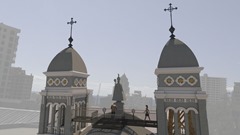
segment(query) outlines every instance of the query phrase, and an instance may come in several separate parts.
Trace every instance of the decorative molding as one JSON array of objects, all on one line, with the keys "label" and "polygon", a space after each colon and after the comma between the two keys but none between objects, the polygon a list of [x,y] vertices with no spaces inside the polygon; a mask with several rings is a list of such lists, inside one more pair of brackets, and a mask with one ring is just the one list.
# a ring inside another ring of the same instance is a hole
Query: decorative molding
[{"label": "decorative molding", "polygon": [[182,76],[178,76],[175,81],[176,81],[176,82],[179,86],[183,86],[184,85],[186,81],[184,77]]},{"label": "decorative molding", "polygon": [[154,94],[156,99],[164,99],[166,95],[164,92],[165,91],[155,91]]},{"label": "decorative molding", "polygon": [[[187,79],[182,76],[178,76],[174,81],[173,77],[169,76],[168,76],[164,79],[164,83],[168,86],[170,86],[174,84],[175,81],[179,86],[183,86],[186,82],[190,85],[193,86],[199,81],[195,78],[197,77],[195,77],[191,75],[191,77],[190,75]],[[158,76],[158,80],[159,82],[159,78]]]},{"label": "decorative molding", "polygon": [[87,78],[89,75],[89,74],[81,72],[73,71],[61,71],[57,72],[42,72],[47,76],[53,76],[51,77],[58,76],[75,76]]},{"label": "decorative molding", "polygon": [[66,86],[68,84],[68,80],[65,78],[64,77],[61,81],[59,78],[55,78],[55,80],[52,79],[54,78],[48,78],[47,82],[48,86],[54,86],[52,85],[59,86],[61,84],[63,85],[61,86]]},{"label": "decorative molding", "polygon": [[184,102],[187,101],[183,98],[177,98],[176,97],[175,102]]},{"label": "decorative molding", "polygon": [[197,103],[197,99],[193,98],[166,98],[165,97],[164,102],[178,102],[191,103]]},{"label": "decorative molding", "polygon": [[201,87],[158,87],[158,90],[161,91],[201,91],[202,90]]},{"label": "decorative molding", "polygon": [[159,68],[155,69],[155,75],[164,74],[179,74],[194,73],[200,73],[202,69],[203,70],[205,68],[201,67],[179,67],[181,68],[177,67],[175,68]]},{"label": "decorative molding", "polygon": [[59,78],[56,78],[54,81],[55,86],[59,86],[61,82]]},{"label": "decorative molding", "polygon": [[43,90],[39,93],[43,96],[49,96],[47,97],[52,96],[81,96],[85,97],[87,95],[86,88],[74,88],[68,87],[70,88],[63,87],[65,88],[55,87],[49,87],[47,88],[45,89],[47,90]]},{"label": "decorative molding", "polygon": [[189,94],[191,93],[175,93],[177,94],[173,93],[167,93],[163,91],[155,91],[154,94],[155,94],[155,98],[158,99],[169,99],[167,98],[176,99],[180,99],[178,98],[182,99],[180,98],[187,99],[205,99],[203,98],[207,97],[206,92],[204,95],[204,92],[200,92]]},{"label": "decorative molding", "polygon": [[173,108],[175,107],[167,107],[165,110],[166,114],[169,110],[173,110],[175,112],[173,113],[178,113],[178,111],[182,110],[185,112],[183,113],[188,113],[190,111],[194,111],[196,115],[197,113],[198,115],[198,110],[192,107],[187,108],[187,109],[183,107]]},{"label": "decorative molding", "polygon": [[170,86],[174,83],[174,79],[170,76],[167,76],[164,80],[165,84],[169,86]]},{"label": "decorative molding", "polygon": [[48,102],[46,105],[46,107],[51,106],[49,107],[54,107],[56,105],[58,107],[65,106],[66,108],[66,104],[65,103],[61,103],[53,102],[55,103],[51,102]]},{"label": "decorative molding", "polygon": [[61,83],[64,87],[65,86],[68,84],[68,80],[65,78],[64,77],[61,81]]},{"label": "decorative molding", "polygon": [[191,76],[189,76],[186,81],[187,81],[188,84],[192,86],[193,86],[199,81],[195,78],[197,77]]},{"label": "decorative molding", "polygon": [[47,81],[47,83],[50,87],[51,86],[54,84],[54,80],[51,78],[50,77]]},{"label": "decorative molding", "polygon": [[74,82],[75,87],[86,87],[87,80],[82,78],[80,79],[76,78],[75,77]]},{"label": "decorative molding", "polygon": [[47,99],[67,99],[67,97],[65,96],[47,96]]}]

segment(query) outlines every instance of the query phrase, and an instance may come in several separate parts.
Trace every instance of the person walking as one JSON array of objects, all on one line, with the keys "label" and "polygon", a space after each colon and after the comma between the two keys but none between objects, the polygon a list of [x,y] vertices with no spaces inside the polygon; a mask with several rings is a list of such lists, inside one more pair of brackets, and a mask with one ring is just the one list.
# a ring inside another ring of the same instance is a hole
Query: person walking
[{"label": "person walking", "polygon": [[150,112],[148,108],[148,105],[146,105],[146,108],[144,112],[145,112],[145,119],[143,120],[146,120],[147,116],[150,121],[150,115],[149,117]]}]

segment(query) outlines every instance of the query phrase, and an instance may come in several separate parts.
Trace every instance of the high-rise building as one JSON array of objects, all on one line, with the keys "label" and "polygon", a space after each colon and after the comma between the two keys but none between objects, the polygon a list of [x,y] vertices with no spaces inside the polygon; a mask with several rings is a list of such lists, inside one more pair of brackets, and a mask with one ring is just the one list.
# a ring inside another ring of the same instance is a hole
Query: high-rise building
[{"label": "high-rise building", "polygon": [[26,75],[25,71],[23,70],[19,67],[11,67],[9,71],[7,85],[6,89],[5,98],[12,99],[17,99],[21,100],[26,99],[30,99],[32,86],[33,78],[33,76],[31,75]]},{"label": "high-rise building", "polygon": [[16,61],[15,60],[17,48],[19,36],[16,34],[20,33],[20,30],[6,25],[2,23],[0,23],[0,68],[1,66],[0,71],[0,97],[5,97],[6,91],[7,81],[8,73],[12,64]]},{"label": "high-rise building", "polygon": [[12,67],[12,64],[15,63],[16,51],[17,51],[18,41],[19,38],[18,33],[20,33],[20,29],[14,28],[10,26],[0,23],[0,74],[0,98],[22,99],[29,99],[30,97],[32,85],[33,77],[32,75],[26,75],[25,71],[18,67]]},{"label": "high-rise building", "polygon": [[232,98],[233,102],[239,102],[240,104],[240,82],[235,82],[234,85],[234,89],[232,93]]},{"label": "high-rise building", "polygon": [[240,110],[239,106],[240,102],[240,82],[235,82],[234,85],[234,89],[232,93],[232,115],[234,124],[234,128],[238,130],[240,130],[240,120],[239,116]]},{"label": "high-rise building", "polygon": [[226,78],[214,77],[210,77],[206,74],[205,73],[202,77],[201,75],[201,86],[203,91],[207,91],[206,92],[208,95],[207,103],[210,104],[215,104],[224,100],[224,98],[227,92],[226,89]]}]

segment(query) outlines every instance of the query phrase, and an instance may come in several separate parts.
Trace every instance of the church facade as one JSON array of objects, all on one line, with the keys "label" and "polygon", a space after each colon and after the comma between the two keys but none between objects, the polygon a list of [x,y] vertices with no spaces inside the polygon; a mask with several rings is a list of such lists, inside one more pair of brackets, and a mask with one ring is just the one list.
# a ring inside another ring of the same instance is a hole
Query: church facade
[{"label": "church facade", "polygon": [[[171,33],[171,37],[164,47],[161,54],[155,73],[157,77],[157,90],[155,90],[156,112],[156,121],[151,121],[156,126],[158,135],[209,135],[206,107],[206,102],[207,94],[201,89],[200,82],[200,78],[199,74],[203,68],[199,66],[198,62],[194,54],[188,46],[180,40],[175,38],[174,32],[175,28],[171,25],[170,31]],[[87,85],[87,77],[89,76],[84,62],[78,53],[73,48],[71,42],[73,41],[71,33],[69,40],[69,46],[56,55],[51,62],[45,74],[47,78],[46,87],[41,93],[42,97],[40,119],[38,135],[60,135],[99,134],[96,132],[105,130],[102,134],[107,131],[101,127],[111,127],[111,119],[105,118],[105,114],[100,120],[100,129],[98,130],[92,126],[92,129],[88,131],[80,131],[87,125],[83,121],[79,122],[74,121],[74,118],[78,117],[79,119],[86,117],[88,92]],[[122,86],[120,83],[120,76],[115,83],[113,98],[117,106],[120,106],[116,113],[116,114],[121,116],[119,119],[112,119],[113,124],[112,127],[119,126],[117,121],[123,121],[123,127],[119,130],[106,130],[112,133],[107,134],[123,134],[123,131],[128,123],[138,125],[140,123],[134,123],[136,118],[139,122],[145,123],[146,121],[131,116],[124,112],[124,96]],[[135,134],[145,128],[141,125],[142,127],[136,130]],[[165,10],[171,11],[178,8],[172,8],[170,3],[170,8]],[[104,126],[103,122],[108,122],[108,126]],[[128,120],[125,116],[129,116],[132,118]],[[71,27],[74,22],[71,19]],[[124,114],[124,118],[120,115]]]}]

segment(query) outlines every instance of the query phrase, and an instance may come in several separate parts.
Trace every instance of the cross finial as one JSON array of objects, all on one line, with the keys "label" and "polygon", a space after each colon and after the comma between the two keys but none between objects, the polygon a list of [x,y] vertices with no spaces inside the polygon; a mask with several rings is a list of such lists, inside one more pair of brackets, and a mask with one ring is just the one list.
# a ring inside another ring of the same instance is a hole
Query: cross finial
[{"label": "cross finial", "polygon": [[172,19],[172,12],[173,10],[177,10],[177,7],[172,7],[172,5],[170,2],[169,7],[169,8],[163,10],[165,11],[169,11],[170,13],[171,26],[169,30],[171,32],[171,36],[169,37],[173,38],[176,36],[173,34],[175,30],[174,26],[173,28]]},{"label": "cross finial", "polygon": [[69,42],[69,47],[72,47],[72,40],[73,42],[72,33],[72,25],[75,23],[77,23],[77,21],[73,21],[73,19],[72,17],[70,22],[68,22],[66,23],[71,25],[70,34],[70,36],[68,40],[69,40],[70,44]]}]

